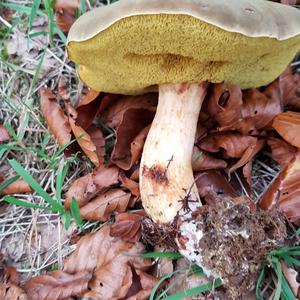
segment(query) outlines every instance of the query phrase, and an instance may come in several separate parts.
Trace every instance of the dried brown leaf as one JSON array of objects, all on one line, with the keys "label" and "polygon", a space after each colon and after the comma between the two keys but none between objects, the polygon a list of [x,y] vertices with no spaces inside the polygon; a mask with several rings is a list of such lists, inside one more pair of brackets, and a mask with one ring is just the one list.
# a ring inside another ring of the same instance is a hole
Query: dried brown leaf
[{"label": "dried brown leaf", "polygon": [[192,163],[193,172],[194,171],[200,171],[212,169],[224,169],[227,167],[227,163],[223,160],[215,158],[208,154],[203,151],[201,151],[195,146],[193,150]]},{"label": "dried brown leaf", "polygon": [[126,211],[131,195],[130,193],[127,193],[119,189],[112,189],[98,196],[93,199],[87,204],[80,208],[80,213],[82,218],[91,221],[106,221],[110,217],[113,212],[118,212],[120,213]]},{"label": "dried brown leaf", "polygon": [[115,223],[111,226],[110,231],[110,236],[115,237],[117,237],[125,241],[134,243],[139,241],[141,237],[141,222],[144,216],[144,214],[143,213],[139,214],[135,213],[122,213],[117,215]]},{"label": "dried brown leaf", "polygon": [[291,107],[298,110],[300,109],[300,74],[298,73],[293,74],[291,66],[290,66],[280,75],[279,80],[279,84],[282,100],[284,107]]},{"label": "dried brown leaf", "polygon": [[205,110],[212,118],[216,120],[221,127],[233,124],[235,122],[241,118],[241,108],[243,104],[242,97],[242,91],[238,85],[220,84],[213,84],[211,93],[208,96],[208,98],[204,104]]},{"label": "dried brown leaf", "polygon": [[256,154],[264,147],[265,143],[265,142],[262,138],[261,140],[257,140],[255,144],[250,145],[245,151],[240,159],[233,165],[229,168],[228,173],[229,175],[236,170],[241,167],[245,165],[250,161],[251,161]]},{"label": "dried brown leaf", "polygon": [[68,32],[75,20],[75,14],[77,9],[79,9],[80,5],[80,1],[78,0],[56,0],[54,9],[56,10],[55,22],[60,29],[64,32]]},{"label": "dried brown leaf", "polygon": [[[29,193],[33,191],[32,189],[26,181],[22,179],[18,179],[12,183],[4,189],[0,191],[1,196],[2,195],[21,194],[25,193]],[[3,181],[0,177],[0,182]]]},{"label": "dried brown leaf", "polygon": [[287,142],[296,147],[300,148],[300,134],[299,136],[300,128],[300,113],[288,111],[289,112],[284,112],[278,115],[274,118],[272,126]]},{"label": "dried brown leaf", "polygon": [[123,115],[127,110],[132,109],[143,109],[154,112],[156,110],[157,100],[157,93],[149,93],[144,95],[134,96],[124,96],[115,101],[105,109],[104,108],[100,115],[101,121],[105,123],[108,127],[115,128],[119,126],[123,119]]},{"label": "dried brown leaf", "polygon": [[111,157],[112,162],[121,168],[125,170],[130,169],[135,162],[141,157],[142,151],[146,137],[150,128],[149,124],[152,122],[154,116],[154,112],[149,110],[143,109],[129,109],[125,112],[124,112],[122,120],[116,131],[116,142],[114,148],[112,152]]},{"label": "dried brown leaf", "polygon": [[205,171],[200,173],[196,173],[195,177],[196,179],[196,183],[200,197],[204,197],[212,193],[215,194],[222,194],[234,197],[235,195],[236,197],[236,192],[232,186],[223,175],[222,175],[216,171],[211,170],[209,171]]},{"label": "dried brown leaf", "polygon": [[300,184],[299,186],[300,178],[300,153],[298,152],[295,157],[279,174],[275,180],[271,184],[260,199],[259,204],[262,209],[270,209],[276,206],[282,211],[285,216],[293,222],[299,221],[300,217]]},{"label": "dried brown leaf", "polygon": [[50,272],[45,275],[38,276],[31,279],[25,283],[24,288],[30,300],[60,300],[67,299],[73,296],[79,296],[83,293],[88,289],[88,283],[92,277],[92,273],[88,271],[79,271],[73,274],[68,273],[63,271],[53,271],[55,272]]},{"label": "dried brown leaf", "polygon": [[[71,127],[72,131],[74,135],[77,140],[77,142],[82,150],[95,166],[97,167],[100,165],[99,156],[98,158],[97,148],[95,144],[92,140],[90,135],[81,127],[75,125],[75,120],[71,118],[69,118],[69,123]],[[101,157],[101,153],[99,153],[101,161],[104,157]]]},{"label": "dried brown leaf", "polygon": [[11,137],[10,136],[6,128],[4,128],[6,127],[0,124],[0,143],[9,141]]},{"label": "dried brown leaf", "polygon": [[60,146],[63,146],[68,143],[71,139],[71,128],[67,117],[59,105],[56,101],[55,97],[52,93],[50,89],[46,88],[40,88],[40,98],[41,112],[44,117],[49,129],[56,139]]},{"label": "dried brown leaf", "polygon": [[87,94],[80,101],[77,107],[76,108],[76,125],[83,128],[85,130],[87,129],[93,124],[94,120],[98,113],[104,94],[97,92],[93,90],[89,90]]},{"label": "dried brown leaf", "polygon": [[126,175],[122,172],[120,172],[119,177],[120,183],[121,181],[121,186],[127,188],[132,194],[133,195],[139,197],[140,195],[139,184],[135,181],[126,177]]},{"label": "dried brown leaf", "polygon": [[3,300],[31,300],[31,298],[28,298],[26,294],[23,289],[14,284],[8,283],[0,283],[0,299]]},{"label": "dried brown leaf", "polygon": [[239,158],[243,155],[247,148],[251,146],[256,144],[257,138],[249,136],[245,136],[239,133],[229,132],[222,133],[218,133],[212,134],[206,137],[200,141],[199,146],[203,150],[214,153],[219,151],[222,149],[226,156],[233,158]]},{"label": "dried brown leaf", "polygon": [[235,130],[245,135],[250,134],[258,134],[260,130],[267,129],[276,115],[282,112],[280,95],[278,87],[275,83],[268,86],[264,93],[256,89],[252,89],[243,91],[243,104],[241,108],[241,118],[238,120],[226,126],[221,126],[218,130],[220,131]]},{"label": "dried brown leaf", "polygon": [[65,208],[69,210],[72,198],[72,196],[76,198],[80,207],[84,206],[87,203],[93,198],[100,192],[104,189],[109,187],[114,184],[118,184],[118,176],[119,172],[118,168],[114,167],[109,167],[101,166],[101,167],[94,169],[93,172],[86,175],[75,180],[67,193],[67,196],[65,202]]},{"label": "dried brown leaf", "polygon": [[[92,273],[93,277],[89,284],[89,291],[82,296],[102,300],[121,299],[127,295],[132,286],[134,274],[141,275],[140,271],[151,266],[151,260],[139,258],[139,254],[144,251],[144,246],[140,243],[128,243],[109,235],[110,230],[109,226],[103,226],[99,231],[85,235],[78,243],[75,251],[67,260],[64,267],[64,271],[71,273],[79,272],[84,270]],[[140,287],[144,292],[146,285],[140,276]],[[154,278],[152,282],[156,282]]]},{"label": "dried brown leaf", "polygon": [[272,152],[272,156],[274,160],[275,160],[280,164],[281,168],[284,168],[295,156],[297,152],[297,148],[294,147],[282,140],[277,138],[276,138],[271,137],[267,139],[267,143],[270,147]]}]

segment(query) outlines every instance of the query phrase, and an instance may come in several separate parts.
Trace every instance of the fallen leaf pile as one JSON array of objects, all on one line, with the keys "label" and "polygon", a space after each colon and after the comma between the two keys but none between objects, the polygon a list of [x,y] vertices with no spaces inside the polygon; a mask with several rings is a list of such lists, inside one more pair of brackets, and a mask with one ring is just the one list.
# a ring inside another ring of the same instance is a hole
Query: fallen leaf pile
[{"label": "fallen leaf pile", "polygon": [[145,251],[143,244],[136,242],[127,242],[115,237],[110,237],[110,226],[104,225],[101,229],[96,232],[87,234],[78,241],[75,251],[65,261],[63,270],[50,272],[45,274],[31,279],[26,282],[23,287],[27,294],[28,298],[32,300],[61,299],[68,299],[73,296],[80,296],[92,299],[110,300],[127,299],[135,300],[148,299],[152,288],[158,280],[145,272],[151,267],[151,260],[142,258],[139,255]]}]

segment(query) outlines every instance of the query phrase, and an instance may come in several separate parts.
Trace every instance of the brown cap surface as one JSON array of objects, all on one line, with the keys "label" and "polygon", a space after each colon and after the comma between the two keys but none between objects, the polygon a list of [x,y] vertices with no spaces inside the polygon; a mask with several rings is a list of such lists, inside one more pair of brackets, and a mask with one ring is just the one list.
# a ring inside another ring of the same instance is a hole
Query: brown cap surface
[{"label": "brown cap surface", "polygon": [[113,5],[97,8],[80,17],[70,30],[67,48],[70,59],[79,64],[79,77],[95,90],[116,93],[131,94],[142,93],[153,89],[156,84],[166,83],[199,82],[206,80],[212,82],[227,82],[239,84],[244,88],[261,86],[268,83],[278,76],[292,59],[300,48],[300,11],[294,8],[263,0],[233,0],[229,1],[213,0],[122,0]]}]

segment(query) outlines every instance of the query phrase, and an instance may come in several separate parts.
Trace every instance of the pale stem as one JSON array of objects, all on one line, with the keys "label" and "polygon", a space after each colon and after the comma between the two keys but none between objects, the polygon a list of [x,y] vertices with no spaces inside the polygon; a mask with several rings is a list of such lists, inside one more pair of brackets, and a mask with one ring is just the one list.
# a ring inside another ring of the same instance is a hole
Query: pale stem
[{"label": "pale stem", "polygon": [[201,204],[197,189],[195,185],[194,180],[191,161],[198,119],[202,103],[206,94],[206,83],[200,84],[163,84],[159,86],[159,100],[156,114],[150,130],[145,144],[141,161],[140,176],[140,188],[143,207],[154,222],[161,224],[172,222],[187,199],[193,207],[200,206]]}]

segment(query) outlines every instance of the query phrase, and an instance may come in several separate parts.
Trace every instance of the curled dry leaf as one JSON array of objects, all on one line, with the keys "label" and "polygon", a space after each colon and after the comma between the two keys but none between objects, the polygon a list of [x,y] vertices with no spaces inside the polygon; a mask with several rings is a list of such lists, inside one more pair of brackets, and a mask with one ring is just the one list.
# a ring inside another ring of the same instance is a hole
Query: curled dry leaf
[{"label": "curled dry leaf", "polygon": [[101,112],[100,117],[101,121],[105,123],[109,127],[113,128],[117,128],[123,120],[123,116],[126,111],[130,109],[144,109],[150,111],[155,112],[157,104],[157,93],[149,93],[144,95],[132,96],[124,96],[115,101],[105,109]]},{"label": "curled dry leaf", "polygon": [[241,107],[240,119],[226,126],[221,123],[221,127],[217,129],[220,131],[235,130],[245,135],[250,134],[258,134],[258,130],[266,129],[271,123],[273,118],[282,111],[279,90],[277,84],[274,83],[268,86],[264,93],[256,89],[252,89],[243,91],[243,104]]},{"label": "curled dry leaf", "polygon": [[3,300],[31,300],[31,298],[28,298],[26,294],[23,289],[14,284],[10,283],[0,283],[0,299]]},{"label": "curled dry leaf", "polygon": [[79,271],[73,274],[68,273],[63,271],[53,271],[55,272],[50,272],[45,275],[38,276],[31,279],[25,283],[24,288],[30,300],[60,300],[67,299],[73,296],[79,296],[83,293],[88,289],[88,283],[92,277],[91,273],[87,271]]},{"label": "curled dry leaf", "polygon": [[299,110],[300,108],[300,74],[298,73],[293,74],[291,66],[290,66],[280,75],[279,80],[279,84],[282,100],[284,107],[291,108]]},{"label": "curled dry leaf", "polygon": [[123,172],[120,172],[119,177],[120,183],[121,181],[121,186],[128,189],[132,194],[133,195],[139,197],[140,195],[139,184],[135,181],[127,177],[126,176]]},{"label": "curled dry leaf", "polygon": [[209,170],[209,171],[200,172],[195,174],[197,188],[200,196],[205,197],[210,194],[222,194],[234,197],[234,196],[238,195],[234,189],[230,183],[229,183],[225,177],[218,172],[213,170]]},{"label": "curled dry leaf", "polygon": [[296,147],[300,148],[300,134],[299,136],[300,128],[300,113],[288,111],[289,112],[284,112],[278,115],[274,118],[272,126],[287,142]]},{"label": "curled dry leaf", "polygon": [[125,112],[124,112],[122,120],[117,129],[116,134],[116,142],[114,148],[112,152],[111,157],[112,162],[121,168],[125,170],[130,169],[135,162],[141,157],[142,151],[146,137],[150,128],[150,124],[152,121],[154,116],[154,112],[146,109],[129,109]]},{"label": "curled dry leaf", "polygon": [[267,139],[267,143],[270,147],[272,152],[272,158],[277,161],[280,165],[281,168],[284,168],[295,156],[297,152],[297,148],[294,147],[282,140],[277,138],[275,138],[271,137]]},{"label": "curled dry leaf", "polygon": [[110,217],[113,212],[125,212],[130,200],[131,194],[123,191],[119,189],[112,189],[98,196],[93,199],[87,204],[80,208],[80,213],[82,218],[91,221],[106,221]]},{"label": "curled dry leaf", "polygon": [[0,143],[9,141],[11,137],[10,136],[6,128],[1,123],[0,126]]},{"label": "curled dry leaf", "polygon": [[270,209],[276,206],[282,211],[285,216],[293,222],[297,222],[300,218],[300,184],[299,186],[300,178],[300,153],[298,152],[295,156],[293,160],[281,171],[276,179],[271,184],[260,199],[259,204],[262,209]]},{"label": "curled dry leaf", "polygon": [[222,84],[214,84],[212,87],[212,91],[208,95],[208,96],[204,105],[206,111],[212,118],[216,120],[221,127],[233,124],[234,123],[241,118],[241,108],[243,103],[242,98],[242,91],[238,85]]},{"label": "curled dry leaf", "polygon": [[141,237],[141,222],[145,214],[143,213],[140,214],[136,213],[122,213],[117,215],[115,223],[111,226],[110,231],[110,236],[115,237],[117,237],[125,241],[134,243],[139,241]]},{"label": "curled dry leaf", "polygon": [[60,29],[64,32],[68,32],[72,24],[74,23],[75,19],[76,10],[79,9],[80,5],[80,0],[56,0],[54,8],[56,12],[55,21],[55,22]]},{"label": "curled dry leaf", "polygon": [[114,184],[118,184],[118,176],[119,172],[118,168],[114,167],[109,167],[101,166],[101,167],[94,169],[93,172],[81,177],[74,181],[69,190],[65,201],[65,208],[69,210],[72,198],[72,196],[76,198],[80,207],[84,206],[87,203],[99,193],[104,189],[109,187]]},{"label": "curled dry leaf", "polygon": [[257,138],[249,136],[245,136],[239,133],[229,132],[222,133],[218,133],[212,134],[206,137],[200,141],[199,146],[203,150],[214,153],[219,151],[222,149],[227,157],[235,158],[239,158],[243,155],[247,148],[251,146],[256,144]]},{"label": "curled dry leaf", "polygon": [[256,140],[256,143],[249,146],[245,151],[240,159],[233,165],[229,168],[228,173],[229,175],[236,170],[241,167],[245,165],[254,158],[255,155],[264,147],[265,143],[266,142],[262,139],[263,140]]},{"label": "curled dry leaf", "polygon": [[[0,191],[0,195],[5,195],[18,194],[29,193],[33,191],[32,189],[26,181],[22,179],[18,179],[12,183],[4,189]],[[5,179],[4,178],[4,177],[0,175],[0,183],[3,183]]]},{"label": "curled dry leaf", "polygon": [[105,141],[101,130],[94,126],[90,126],[86,131],[81,127],[76,125],[78,114],[76,110],[70,105],[66,104],[69,116],[69,123],[71,127],[73,133],[78,143],[82,150],[97,168],[103,163],[104,159],[105,151],[104,149]]},{"label": "curled dry leaf", "polygon": [[49,129],[56,139],[59,145],[63,146],[68,143],[71,139],[71,128],[67,117],[59,105],[56,101],[55,97],[52,93],[50,89],[46,88],[41,88],[39,92],[40,92],[40,98],[41,112],[44,117]]},{"label": "curled dry leaf", "polygon": [[[110,230],[109,226],[103,226],[99,231],[85,235],[78,243],[75,251],[67,260],[64,267],[65,271],[73,274],[84,270],[90,272],[93,276],[89,283],[89,291],[82,296],[87,297],[94,299],[108,300],[115,299],[124,299],[131,287],[133,282],[134,272],[140,275],[140,271],[148,268],[151,264],[151,260],[139,258],[139,254],[144,251],[144,246],[140,243],[128,243],[109,235]],[[145,286],[140,277],[139,289],[145,290]],[[152,276],[152,281],[150,290],[156,281]],[[148,290],[147,297],[135,299],[147,299],[150,293]],[[138,295],[142,291],[134,292]],[[134,295],[130,295],[132,298]]]},{"label": "curled dry leaf", "polygon": [[85,130],[89,128],[93,123],[94,120],[98,113],[102,101],[103,95],[93,90],[89,90],[87,94],[81,99],[77,107],[76,108],[76,125],[83,128]]},{"label": "curled dry leaf", "polygon": [[298,273],[296,270],[289,268],[287,268],[284,262],[281,262],[281,266],[283,274],[288,283],[292,290],[294,295],[297,299],[299,299],[300,293],[300,283],[297,281]]},{"label": "curled dry leaf", "polygon": [[200,171],[212,169],[224,169],[227,167],[227,163],[223,160],[215,158],[208,154],[203,151],[201,151],[195,146],[193,150],[192,161],[192,165],[193,171]]}]

